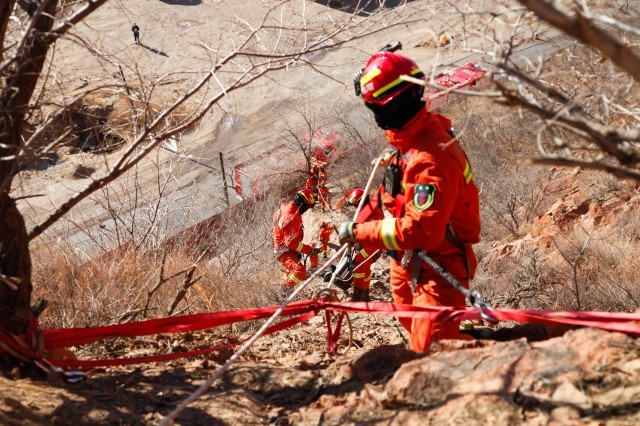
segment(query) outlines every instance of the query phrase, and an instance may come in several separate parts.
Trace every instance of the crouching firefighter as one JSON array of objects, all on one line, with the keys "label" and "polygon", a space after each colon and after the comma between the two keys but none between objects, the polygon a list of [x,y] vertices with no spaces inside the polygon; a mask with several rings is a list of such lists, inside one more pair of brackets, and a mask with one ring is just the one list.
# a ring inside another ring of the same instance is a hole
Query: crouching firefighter
[{"label": "crouching firefighter", "polygon": [[280,284],[283,290],[291,289],[307,278],[307,271],[302,259],[302,255],[314,256],[319,253],[319,249],[303,243],[304,231],[301,215],[311,208],[315,202],[313,192],[308,189],[301,189],[295,195],[293,200],[281,206],[274,214],[273,239],[275,255],[286,271],[285,277]]},{"label": "crouching firefighter", "polygon": [[[378,126],[383,129],[390,145],[396,150],[386,165],[385,182],[373,199],[380,199],[393,217],[359,223],[345,221],[339,228],[340,243],[360,243],[363,247],[388,250],[391,258],[391,286],[395,302],[420,306],[442,306],[465,307],[465,297],[428,265],[422,262],[417,253],[424,252],[466,287],[476,271],[476,259],[471,246],[479,241],[480,223],[478,190],[472,179],[472,172],[465,153],[456,139],[449,119],[426,109],[423,99],[423,87],[400,79],[401,74],[424,80],[424,74],[413,60],[394,52],[382,51],[371,56],[359,77],[359,88],[366,107],[371,110]],[[469,339],[459,332],[459,322],[451,321],[443,323],[426,319],[401,318],[400,323],[410,334],[411,349],[419,352],[428,350],[431,339]]]},{"label": "crouching firefighter", "polygon": [[[353,259],[354,267],[352,275],[353,279],[353,293],[350,301],[370,301],[370,293],[371,271],[372,264],[380,257],[381,252],[373,248],[365,247],[359,244],[355,244],[354,248]],[[356,220],[359,224],[364,221],[379,220],[384,219],[384,214],[379,206],[376,202],[375,209],[368,196],[366,196],[364,206]],[[346,194],[346,203],[351,206],[358,207],[364,195],[364,190],[361,188],[354,188]]]}]

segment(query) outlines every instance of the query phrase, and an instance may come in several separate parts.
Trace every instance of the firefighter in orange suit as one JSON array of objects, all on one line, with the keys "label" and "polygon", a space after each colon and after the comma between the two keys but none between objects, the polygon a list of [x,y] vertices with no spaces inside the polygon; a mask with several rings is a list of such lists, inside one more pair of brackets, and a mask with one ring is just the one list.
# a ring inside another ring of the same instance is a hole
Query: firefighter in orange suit
[{"label": "firefighter in orange suit", "polygon": [[[427,110],[422,98],[423,86],[400,79],[401,74],[424,79],[424,74],[413,60],[397,53],[383,51],[372,55],[363,70],[355,76],[366,105],[373,112],[376,124],[384,130],[388,141],[397,151],[388,164],[380,198],[393,217],[359,223],[345,221],[339,228],[340,243],[358,242],[366,247],[389,250],[391,259],[391,284],[395,302],[420,306],[444,306],[465,307],[465,297],[418,257],[415,251],[422,250],[466,287],[475,273],[476,261],[471,245],[479,241],[480,223],[478,190],[472,179],[472,172],[465,153],[456,139],[449,119]],[[459,322],[433,323],[428,319],[400,319],[401,324],[410,332],[411,348],[415,351],[427,351],[431,339],[469,338],[459,333]]]},{"label": "firefighter in orange suit", "polygon": [[320,184],[318,188],[318,195],[320,202],[322,210],[324,213],[326,208],[330,208],[329,193],[328,187],[323,184]]},{"label": "firefighter in orange suit", "polygon": [[329,249],[327,244],[329,241],[333,232],[334,232],[334,228],[332,224],[323,221],[320,225],[319,231],[319,235],[318,237],[320,241],[320,249],[324,256],[327,257],[327,253]]},{"label": "firefighter in orange suit", "polygon": [[307,179],[305,184],[305,188],[310,190],[313,192],[317,191],[316,190],[317,184],[317,178],[315,174],[310,172]]},{"label": "firefighter in orange suit", "polygon": [[[356,252],[354,257],[354,261],[356,265],[353,271],[353,292],[350,301],[370,301],[370,296],[371,266],[379,257],[380,253],[374,248],[363,247],[357,243],[355,247]],[[347,204],[357,207],[362,199],[365,191],[361,188],[352,188],[345,197]],[[385,217],[380,207],[372,210],[370,214],[367,215],[366,220],[380,220]],[[364,204],[370,205],[367,197]],[[358,220],[363,216],[359,215]]]},{"label": "firefighter in orange suit", "polygon": [[[329,240],[331,235],[334,231],[333,225],[327,223],[323,221],[320,226],[318,239],[320,240],[319,252],[323,252],[325,259],[327,256],[328,247],[327,243]],[[318,267],[319,257],[317,254],[309,257],[309,272],[315,272]]]},{"label": "firefighter in orange suit", "polygon": [[273,240],[274,244],[274,252],[278,260],[283,266],[287,273],[280,286],[290,289],[306,279],[307,275],[305,266],[301,260],[302,255],[317,256],[319,249],[303,243],[304,231],[301,215],[311,208],[315,202],[313,194],[309,189],[302,189],[295,194],[293,201],[283,205],[274,214]]}]

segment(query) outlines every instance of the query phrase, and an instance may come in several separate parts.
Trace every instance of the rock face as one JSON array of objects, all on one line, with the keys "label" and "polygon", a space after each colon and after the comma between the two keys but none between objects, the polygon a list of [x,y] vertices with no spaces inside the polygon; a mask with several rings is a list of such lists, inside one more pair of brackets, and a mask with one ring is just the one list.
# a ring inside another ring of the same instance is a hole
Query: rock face
[{"label": "rock face", "polygon": [[503,244],[497,244],[488,256],[487,262],[505,256],[518,257],[524,247],[535,247],[546,250],[555,251],[555,240],[569,237],[571,233],[581,230],[585,232],[590,232],[607,234],[615,229],[624,229],[624,224],[630,224],[629,237],[637,239],[640,234],[640,228],[633,227],[633,220],[640,205],[640,195],[635,187],[629,187],[622,191],[608,191],[599,187],[597,183],[585,183],[588,177],[579,178],[575,173],[552,178],[541,191],[548,199],[553,200],[551,206],[543,213],[537,216],[533,221],[528,232],[517,239]]},{"label": "rock face", "polygon": [[[376,424],[544,424],[553,420],[562,423],[571,419],[587,421],[605,418],[626,421],[640,421],[635,402],[639,392],[640,377],[636,374],[627,374],[624,370],[637,372],[640,365],[640,345],[626,335],[591,329],[581,329],[568,332],[562,337],[529,344],[525,339],[508,342],[476,342],[472,345],[458,341],[458,348],[435,343],[432,354],[404,363],[385,384],[367,385],[356,408],[345,410],[345,405],[336,403],[308,408],[294,417],[303,423],[312,424],[311,418],[335,418],[337,411],[343,416],[328,425],[355,422],[364,416],[363,407],[369,407],[366,416],[370,419],[376,418],[373,412],[378,411]],[[372,398],[377,408],[370,408]]]}]

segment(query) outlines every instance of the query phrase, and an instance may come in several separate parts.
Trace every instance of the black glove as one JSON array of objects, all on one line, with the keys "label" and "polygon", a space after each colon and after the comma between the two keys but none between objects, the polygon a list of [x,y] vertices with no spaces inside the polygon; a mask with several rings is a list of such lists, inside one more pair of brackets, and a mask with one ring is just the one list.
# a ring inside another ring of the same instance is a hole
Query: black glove
[{"label": "black glove", "polygon": [[309,255],[310,256],[314,256],[319,254],[321,250],[317,247],[313,247],[310,252]]},{"label": "black glove", "polygon": [[339,240],[341,245],[346,244],[352,244],[357,242],[354,232],[355,227],[358,223],[349,221],[350,222],[343,222],[340,226],[338,230],[338,234]]}]

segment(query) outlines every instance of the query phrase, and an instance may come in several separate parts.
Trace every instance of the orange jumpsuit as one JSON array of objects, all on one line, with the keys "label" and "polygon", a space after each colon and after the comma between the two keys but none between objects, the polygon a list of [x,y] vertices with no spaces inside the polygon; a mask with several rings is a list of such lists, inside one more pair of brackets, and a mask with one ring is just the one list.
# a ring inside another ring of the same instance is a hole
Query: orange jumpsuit
[{"label": "orange jumpsuit", "polygon": [[274,225],[272,233],[275,253],[279,262],[283,265],[287,273],[281,285],[291,288],[303,281],[307,278],[307,273],[304,265],[301,261],[301,254],[309,255],[313,247],[303,243],[304,231],[301,215],[295,203],[292,201],[280,207],[274,214]]},{"label": "orange jumpsuit", "polygon": [[[325,226],[320,228],[319,231],[320,249],[325,255],[325,258],[328,250],[327,242],[328,242],[334,230],[333,226],[330,224],[326,224]],[[319,258],[317,254],[309,257],[310,263],[309,268],[314,269],[318,267],[318,262]]]},{"label": "orange jumpsuit", "polygon": [[321,245],[321,250],[326,256],[326,254],[329,249],[327,242],[329,242],[330,238],[334,231],[334,226],[329,223],[319,229],[319,238]]},{"label": "orange jumpsuit", "polygon": [[315,175],[314,174],[310,174],[307,179],[305,185],[305,189],[309,189],[315,193],[317,189],[317,179]]},{"label": "orange jumpsuit", "polygon": [[329,192],[328,187],[320,185],[318,189],[318,193],[321,206],[323,212],[324,212],[326,207],[330,207],[329,198]]},{"label": "orange jumpsuit", "polygon": [[[371,265],[378,259],[379,255],[371,256],[377,250],[374,248],[363,247],[359,246],[354,259],[356,263],[353,273],[353,286],[360,289],[370,289],[371,273]],[[380,220],[384,219],[384,215],[380,207],[378,207],[368,214],[367,221]]]},{"label": "orange jumpsuit", "polygon": [[[391,259],[391,284],[395,302],[420,306],[444,306],[465,307],[465,297],[426,264],[421,264],[415,294],[411,288],[411,264],[404,268],[400,262],[405,250],[420,249],[426,253],[465,286],[475,273],[476,261],[471,245],[479,242],[480,228],[479,200],[477,187],[472,180],[472,173],[464,151],[450,133],[451,123],[447,118],[423,109],[400,130],[386,130],[388,142],[403,153],[404,170],[402,174],[402,192],[394,198],[386,192],[382,198],[386,208],[393,214],[393,218],[365,222],[356,226],[354,232],[359,243],[368,248],[394,250],[398,260]],[[411,348],[415,351],[427,351],[431,339],[466,338],[459,333],[459,322],[433,323],[428,319],[400,319],[401,324],[410,332]],[[464,252],[445,235],[448,226],[464,244]]]}]

